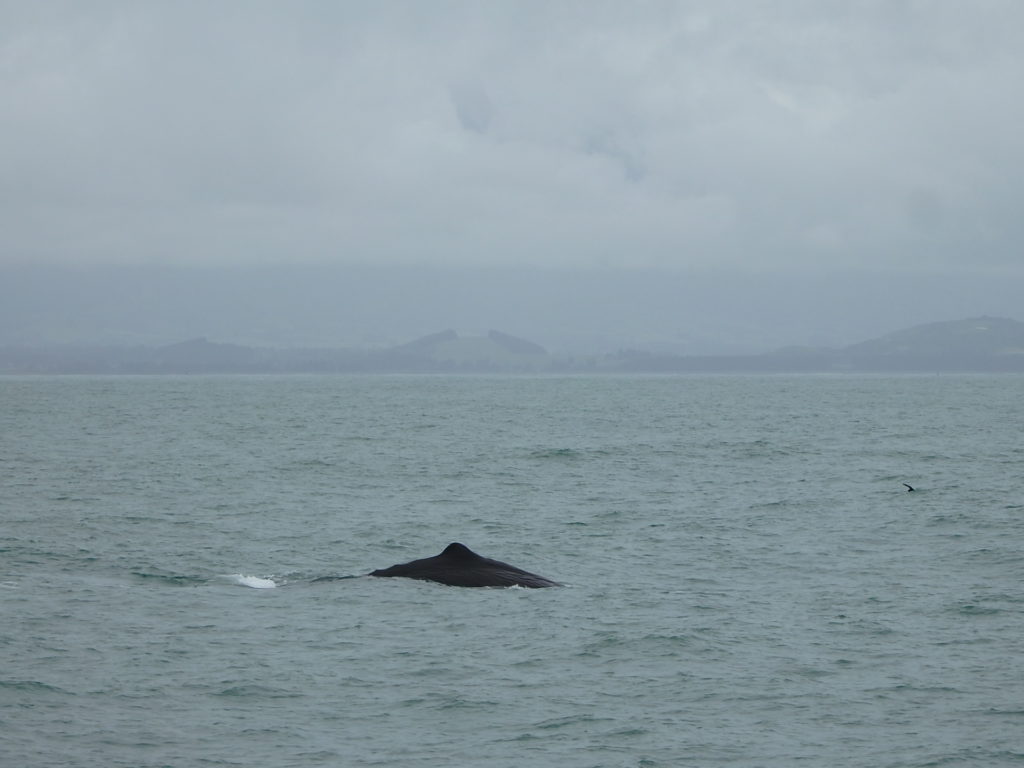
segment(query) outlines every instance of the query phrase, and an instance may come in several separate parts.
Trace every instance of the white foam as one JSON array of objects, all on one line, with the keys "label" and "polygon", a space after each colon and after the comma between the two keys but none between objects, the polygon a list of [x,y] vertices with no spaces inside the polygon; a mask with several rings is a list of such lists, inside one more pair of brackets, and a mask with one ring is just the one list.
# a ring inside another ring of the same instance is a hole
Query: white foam
[{"label": "white foam", "polygon": [[278,585],[271,579],[237,573],[238,574],[230,574],[225,577],[238,585],[258,589],[265,589],[274,588]]}]

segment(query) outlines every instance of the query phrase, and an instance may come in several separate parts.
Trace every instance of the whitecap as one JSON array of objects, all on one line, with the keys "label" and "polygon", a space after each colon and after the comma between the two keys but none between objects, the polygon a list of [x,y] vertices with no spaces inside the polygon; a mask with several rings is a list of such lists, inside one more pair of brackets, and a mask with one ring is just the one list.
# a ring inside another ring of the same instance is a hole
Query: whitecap
[{"label": "whitecap", "polygon": [[242,586],[258,589],[265,589],[274,588],[278,585],[271,579],[237,573],[224,576],[233,583]]}]

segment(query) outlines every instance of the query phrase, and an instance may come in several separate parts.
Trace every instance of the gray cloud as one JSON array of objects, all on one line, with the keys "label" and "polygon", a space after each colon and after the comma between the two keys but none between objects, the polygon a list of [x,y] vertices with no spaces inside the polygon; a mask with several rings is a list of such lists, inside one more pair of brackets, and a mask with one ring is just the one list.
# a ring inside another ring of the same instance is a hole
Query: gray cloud
[{"label": "gray cloud", "polygon": [[476,84],[470,83],[462,83],[451,88],[453,104],[459,120],[463,128],[481,134],[485,134],[491,123],[493,115],[493,107],[489,98],[483,88]]},{"label": "gray cloud", "polygon": [[0,6],[0,254],[4,261],[217,263],[315,261],[714,267],[760,270],[793,266],[1020,270],[1022,174],[1021,145],[1024,7],[1016,2],[726,2],[600,4],[587,2],[408,3],[7,3]]}]

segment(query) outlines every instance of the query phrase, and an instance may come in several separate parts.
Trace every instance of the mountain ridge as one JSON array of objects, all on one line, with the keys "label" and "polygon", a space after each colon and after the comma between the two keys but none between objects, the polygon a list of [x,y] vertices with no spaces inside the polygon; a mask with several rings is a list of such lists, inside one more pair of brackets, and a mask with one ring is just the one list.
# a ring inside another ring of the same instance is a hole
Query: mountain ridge
[{"label": "mountain ridge", "polygon": [[663,355],[628,349],[605,355],[553,355],[535,342],[492,329],[484,336],[463,336],[451,329],[423,336],[403,344],[372,350],[344,348],[264,348],[216,342],[200,337],[157,347],[136,346],[128,347],[106,346],[0,347],[0,373],[109,373],[113,374],[334,372],[339,373],[554,373],[593,372],[597,373],[858,372],[985,371],[1024,372],[1024,323],[1007,318],[983,316],[960,320],[940,321],[905,328],[840,348],[792,346],[761,355]]}]

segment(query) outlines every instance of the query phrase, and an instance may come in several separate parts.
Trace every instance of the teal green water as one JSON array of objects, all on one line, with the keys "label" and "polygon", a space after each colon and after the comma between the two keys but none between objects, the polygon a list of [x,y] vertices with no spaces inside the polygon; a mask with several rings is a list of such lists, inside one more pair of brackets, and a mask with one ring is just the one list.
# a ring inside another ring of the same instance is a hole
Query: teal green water
[{"label": "teal green water", "polygon": [[[0,378],[0,756],[11,766],[655,766],[1001,766],[1024,762],[1024,377],[283,377]],[[313,583],[321,576],[350,576],[439,552],[452,540],[568,585],[560,589],[462,589],[400,579],[354,578]]]}]

